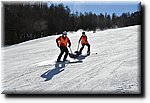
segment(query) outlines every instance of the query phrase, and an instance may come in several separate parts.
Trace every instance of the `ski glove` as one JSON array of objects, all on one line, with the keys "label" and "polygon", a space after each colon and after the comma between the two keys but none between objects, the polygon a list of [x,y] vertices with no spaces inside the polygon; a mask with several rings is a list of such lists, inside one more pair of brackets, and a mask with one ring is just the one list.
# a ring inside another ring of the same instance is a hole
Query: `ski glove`
[{"label": "ski glove", "polygon": [[68,45],[68,47],[71,47],[71,45]]}]

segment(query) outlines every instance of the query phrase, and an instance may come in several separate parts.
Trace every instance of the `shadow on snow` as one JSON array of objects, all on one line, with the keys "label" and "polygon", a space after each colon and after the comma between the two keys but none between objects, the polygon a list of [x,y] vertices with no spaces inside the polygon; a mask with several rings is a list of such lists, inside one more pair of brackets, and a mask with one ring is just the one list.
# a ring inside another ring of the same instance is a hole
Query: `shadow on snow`
[{"label": "shadow on snow", "polygon": [[44,81],[47,81],[51,79],[52,79],[52,77],[58,74],[63,71],[64,71],[64,67],[66,67],[68,65],[64,63],[56,63],[54,69],[50,70],[49,70],[40,76],[47,79]]},{"label": "shadow on snow", "polygon": [[54,69],[50,70],[49,70],[41,75],[41,77],[46,78],[45,82],[46,81],[47,81],[51,79],[52,79],[52,77],[60,73],[66,69],[64,69],[68,64],[77,63],[81,63],[84,61],[81,61],[87,57],[87,55],[83,55],[79,56],[77,59],[76,57],[77,61],[75,61],[67,63],[62,63],[64,62],[60,63],[56,63]]}]

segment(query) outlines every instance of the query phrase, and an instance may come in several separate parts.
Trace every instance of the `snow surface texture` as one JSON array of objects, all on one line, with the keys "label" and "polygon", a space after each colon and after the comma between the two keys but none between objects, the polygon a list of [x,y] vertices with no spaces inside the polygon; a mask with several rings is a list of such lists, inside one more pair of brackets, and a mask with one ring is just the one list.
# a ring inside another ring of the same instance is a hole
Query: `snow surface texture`
[{"label": "snow surface texture", "polygon": [[[88,35],[89,42],[91,45],[91,55],[86,57],[85,56],[78,59],[84,62],[80,63],[60,64],[55,65],[55,61],[60,51],[56,44],[55,40],[59,35],[55,36],[51,36],[29,41],[11,46],[2,48],[2,52],[3,56],[2,61],[3,66],[2,69],[2,93],[9,94],[17,94],[21,93],[28,94],[36,94],[69,93],[88,93],[111,94],[139,94],[141,89],[140,84],[140,49],[140,26],[132,26],[128,27],[115,29],[111,29],[103,31],[96,31],[96,33],[90,32],[86,32],[87,37]],[[76,51],[79,39],[81,35],[82,30],[75,32],[69,32],[68,35],[71,41],[72,45],[71,47],[73,51]],[[88,47],[84,47],[83,53],[86,53]],[[71,59],[68,55],[68,60],[74,61],[76,60]]]}]

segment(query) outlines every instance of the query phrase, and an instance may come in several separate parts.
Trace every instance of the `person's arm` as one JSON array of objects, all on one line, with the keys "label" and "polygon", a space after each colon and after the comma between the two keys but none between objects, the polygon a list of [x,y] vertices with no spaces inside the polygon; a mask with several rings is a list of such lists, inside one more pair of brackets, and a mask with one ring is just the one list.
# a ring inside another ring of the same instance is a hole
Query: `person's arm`
[{"label": "person's arm", "polygon": [[60,41],[60,37],[59,36],[56,40],[57,45],[59,48],[59,43],[58,42]]},{"label": "person's arm", "polygon": [[78,42],[80,43],[82,36],[81,36]]},{"label": "person's arm", "polygon": [[69,43],[68,47],[72,46],[71,45],[71,43],[68,37],[68,45]]},{"label": "person's arm", "polygon": [[86,37],[86,41],[89,41],[87,39],[87,35]]}]

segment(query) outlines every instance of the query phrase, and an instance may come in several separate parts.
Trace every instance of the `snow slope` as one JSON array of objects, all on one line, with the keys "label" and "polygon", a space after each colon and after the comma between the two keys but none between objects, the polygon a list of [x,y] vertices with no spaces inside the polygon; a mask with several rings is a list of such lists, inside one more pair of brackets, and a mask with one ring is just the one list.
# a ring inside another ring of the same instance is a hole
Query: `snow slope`
[{"label": "snow slope", "polygon": [[[140,55],[139,57],[140,52],[139,47],[140,39],[140,26],[132,26],[123,28],[104,30],[106,31],[96,31],[96,33],[86,32],[88,38],[91,45],[91,50],[92,54],[87,57],[81,57],[82,63],[75,63],[58,65],[53,65],[54,61],[56,60],[59,53],[59,49],[56,45],[55,40],[60,35],[47,37],[29,41],[11,46],[7,47],[3,47],[2,50],[3,57],[1,61],[3,65],[2,72],[2,93],[8,94],[17,93],[25,93],[29,94],[38,93],[42,94],[51,93],[96,93],[105,94],[110,93],[108,94],[114,93],[118,94],[123,93],[127,93],[136,94],[140,93]],[[72,43],[72,50],[75,51],[77,47],[77,43],[82,31],[81,30],[77,32],[69,32],[68,35]],[[82,53],[86,53],[86,46]],[[73,60],[72,59],[68,57],[69,60]]]}]

